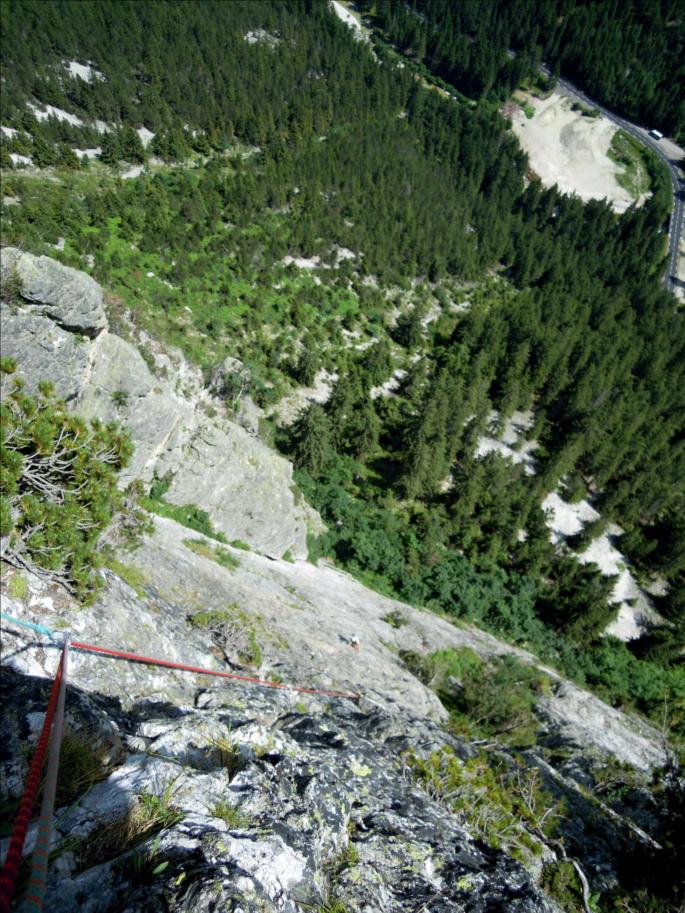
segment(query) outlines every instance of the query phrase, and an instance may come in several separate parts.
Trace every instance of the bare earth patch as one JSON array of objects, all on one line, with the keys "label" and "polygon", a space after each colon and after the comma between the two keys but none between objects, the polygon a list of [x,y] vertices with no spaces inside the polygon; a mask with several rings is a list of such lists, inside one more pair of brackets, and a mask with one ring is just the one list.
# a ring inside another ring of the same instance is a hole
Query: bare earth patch
[{"label": "bare earth patch", "polygon": [[[608,120],[601,116],[591,117],[573,109],[573,101],[555,91],[549,98],[541,99],[526,95],[526,102],[536,113],[528,119],[519,106],[509,109],[513,130],[529,158],[530,166],[545,186],[557,185],[562,192],[576,195],[584,201],[606,198],[616,212],[624,212],[634,201],[627,190],[620,186],[617,177],[624,170],[607,155],[617,128]],[[642,203],[647,195],[642,195],[637,202]]]}]

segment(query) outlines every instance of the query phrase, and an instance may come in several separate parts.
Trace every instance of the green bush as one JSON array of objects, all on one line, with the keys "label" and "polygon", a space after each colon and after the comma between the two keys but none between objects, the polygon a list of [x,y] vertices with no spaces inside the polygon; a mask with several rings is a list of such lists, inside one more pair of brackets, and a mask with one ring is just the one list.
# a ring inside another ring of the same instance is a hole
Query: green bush
[{"label": "green bush", "polygon": [[233,602],[224,610],[203,610],[187,616],[187,620],[191,627],[201,629],[208,633],[214,642],[223,652],[226,658],[230,660],[238,659],[242,662],[260,667],[262,660],[262,651],[254,629],[255,619]]},{"label": "green bush", "polygon": [[435,652],[424,661],[430,683],[444,704],[451,712],[458,728],[470,730],[478,735],[498,738],[518,747],[525,747],[535,744],[538,724],[534,711],[535,704],[541,694],[549,691],[549,679],[533,667],[508,654],[484,660],[468,647],[456,650],[448,649]]},{"label": "green bush", "polygon": [[[122,492],[117,486],[118,472],[129,463],[133,449],[128,436],[116,425],[93,420],[89,423],[69,412],[64,402],[56,397],[50,384],[41,382],[37,396],[28,396],[18,381],[13,391],[4,398],[0,411],[0,535],[10,538],[4,558],[15,566],[27,567],[39,574],[61,582],[80,598],[91,594],[100,582],[94,571],[101,565],[103,534],[116,518],[119,530],[128,541],[144,528],[142,515],[138,513],[136,491]],[[14,366],[4,362],[3,374]]]}]

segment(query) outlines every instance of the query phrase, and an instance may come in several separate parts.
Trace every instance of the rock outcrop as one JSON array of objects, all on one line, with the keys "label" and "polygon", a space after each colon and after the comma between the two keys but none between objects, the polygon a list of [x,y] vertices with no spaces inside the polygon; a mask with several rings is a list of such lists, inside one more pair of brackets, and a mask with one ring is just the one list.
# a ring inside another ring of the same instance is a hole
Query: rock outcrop
[{"label": "rock outcrop", "polygon": [[40,380],[51,380],[57,393],[82,415],[122,423],[128,430],[136,447],[132,462],[121,476],[122,485],[137,478],[149,483],[154,477],[170,479],[167,499],[176,504],[195,504],[209,513],[216,529],[230,540],[241,539],[263,553],[280,556],[289,550],[295,557],[306,557],[307,526],[319,518],[296,495],[291,465],[256,438],[253,415],[250,432],[223,417],[220,403],[212,400],[198,381],[190,392],[179,390],[178,385],[154,374],[136,347],[108,330],[101,288],[88,276],[49,259],[6,248],[2,252],[3,301],[0,306],[0,329],[3,355],[14,358],[28,391],[34,393]]},{"label": "rock outcrop", "polygon": [[47,316],[68,331],[95,338],[107,325],[102,290],[93,279],[81,271],[65,266],[50,258],[23,252],[13,248],[4,248],[0,265],[4,284],[14,285],[24,301],[30,304],[33,311]]}]

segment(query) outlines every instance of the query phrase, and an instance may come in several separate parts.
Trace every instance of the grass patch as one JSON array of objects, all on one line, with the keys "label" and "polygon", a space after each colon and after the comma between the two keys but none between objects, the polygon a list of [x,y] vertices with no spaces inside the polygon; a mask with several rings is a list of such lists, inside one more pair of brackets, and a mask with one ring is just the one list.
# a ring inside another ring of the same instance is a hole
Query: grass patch
[{"label": "grass patch", "polygon": [[223,533],[215,531],[208,513],[196,505],[191,504],[183,505],[176,505],[166,501],[161,497],[142,497],[140,503],[145,509],[160,516],[173,520],[183,526],[222,543],[227,544],[227,541]]},{"label": "grass patch", "polygon": [[225,801],[221,800],[214,805],[210,811],[211,815],[224,821],[230,828],[237,829],[243,829],[249,826],[249,818],[237,808]]},{"label": "grass patch", "polygon": [[203,540],[195,539],[184,539],[183,544],[196,554],[213,561],[221,566],[230,570],[234,570],[240,566],[239,560],[227,551],[225,549],[213,547]]},{"label": "grass patch", "polygon": [[229,543],[232,547],[237,549],[247,551],[251,551],[251,547],[246,543],[242,540],[238,539],[233,539]]},{"label": "grass patch", "polygon": [[56,797],[56,808],[69,806],[96,783],[105,778],[112,767],[108,762],[108,749],[104,746],[98,745],[96,736],[89,732],[74,732],[66,729],[63,736],[60,752]]},{"label": "grass patch", "polygon": [[240,751],[240,746],[232,737],[230,731],[227,735],[223,736],[218,739],[211,739],[212,744],[218,752],[221,766],[229,772],[229,778],[232,779],[241,770],[245,767],[245,760]]},{"label": "grass patch", "polygon": [[149,580],[146,574],[138,568],[124,564],[110,555],[105,558],[105,565],[114,573],[128,584],[136,593],[141,598],[145,597],[145,586]]},{"label": "grass patch", "polygon": [[182,819],[183,813],[173,804],[172,795],[174,781],[170,781],[159,795],[145,790],[137,797],[133,806],[124,814],[112,820],[104,822],[90,834],[69,847],[77,858],[77,871],[81,872],[95,865],[115,858],[140,843],[152,834],[174,825]]},{"label": "grass patch", "polygon": [[645,160],[645,155],[642,145],[622,130],[617,130],[612,140],[608,154],[611,159],[622,167],[623,171],[616,175],[616,179],[620,186],[627,190],[631,197],[635,199],[650,190],[651,183],[648,169]]}]

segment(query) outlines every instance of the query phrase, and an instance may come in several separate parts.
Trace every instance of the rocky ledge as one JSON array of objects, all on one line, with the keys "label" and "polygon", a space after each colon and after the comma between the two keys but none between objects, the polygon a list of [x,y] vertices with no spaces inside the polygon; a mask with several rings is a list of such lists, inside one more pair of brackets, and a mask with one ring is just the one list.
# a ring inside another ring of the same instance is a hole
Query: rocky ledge
[{"label": "rocky ledge", "polygon": [[[525,869],[505,854],[473,839],[457,818],[419,789],[404,773],[403,753],[410,748],[423,754],[447,742],[436,724],[339,699],[325,700],[239,685],[187,688],[186,702],[173,705],[149,697],[123,712],[115,700],[71,686],[67,704],[67,732],[95,746],[109,774],[70,805],[57,810],[47,908],[58,913],[103,913],[107,911],[227,911],[251,913],[343,910],[355,913],[420,913],[424,911],[539,913],[555,909],[534,885]],[[4,719],[0,763],[11,795],[17,795],[28,764],[20,747],[35,736],[49,692],[49,682],[4,671],[1,686],[21,713]],[[144,839],[150,805],[168,825]],[[469,748],[451,739],[456,754],[468,756]]]}]

